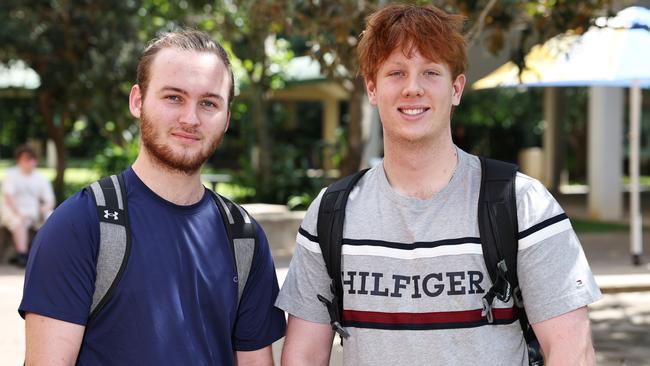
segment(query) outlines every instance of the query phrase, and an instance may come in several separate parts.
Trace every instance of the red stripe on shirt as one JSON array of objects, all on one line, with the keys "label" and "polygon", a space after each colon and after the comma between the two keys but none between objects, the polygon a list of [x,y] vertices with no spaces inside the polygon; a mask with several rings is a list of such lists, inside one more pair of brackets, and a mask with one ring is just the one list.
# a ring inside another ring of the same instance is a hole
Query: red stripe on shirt
[{"label": "red stripe on shirt", "polygon": [[[343,320],[353,322],[379,323],[390,324],[431,324],[475,322],[485,319],[481,314],[482,309],[475,310],[440,312],[412,313],[394,313],[366,311],[346,310],[343,311]],[[515,318],[515,307],[509,308],[492,308],[494,320],[510,320]]]}]

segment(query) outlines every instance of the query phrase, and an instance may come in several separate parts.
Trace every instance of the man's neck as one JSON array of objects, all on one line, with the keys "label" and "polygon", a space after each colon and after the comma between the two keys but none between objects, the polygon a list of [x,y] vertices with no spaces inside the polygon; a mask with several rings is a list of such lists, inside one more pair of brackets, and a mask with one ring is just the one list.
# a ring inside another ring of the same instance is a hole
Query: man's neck
[{"label": "man's neck", "polygon": [[407,143],[403,142],[393,143],[386,141],[383,166],[388,180],[392,188],[402,195],[422,199],[429,199],[446,187],[453,176],[458,162],[457,151],[450,136],[444,136],[435,142],[419,143]]},{"label": "man's neck", "polygon": [[16,165],[17,168],[21,175],[25,176],[29,176],[33,173],[34,169],[34,168],[25,167],[20,165]]},{"label": "man's neck", "polygon": [[155,193],[164,199],[175,204],[182,205],[190,205],[200,201],[204,193],[204,188],[200,180],[200,170],[188,175],[182,172],[176,171],[164,166],[157,162],[145,152],[141,151],[132,167],[134,171],[143,183]]}]

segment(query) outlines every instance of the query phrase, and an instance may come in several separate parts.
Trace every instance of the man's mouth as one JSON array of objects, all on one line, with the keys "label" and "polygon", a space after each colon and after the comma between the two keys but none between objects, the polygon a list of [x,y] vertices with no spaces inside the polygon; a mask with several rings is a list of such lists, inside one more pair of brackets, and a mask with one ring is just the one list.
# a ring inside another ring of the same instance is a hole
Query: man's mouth
[{"label": "man's mouth", "polygon": [[421,114],[427,111],[430,108],[424,107],[419,107],[415,108],[411,107],[404,107],[402,108],[398,108],[399,111],[404,114],[411,116],[413,116]]},{"label": "man's mouth", "polygon": [[173,132],[172,135],[182,139],[189,140],[200,140],[199,136],[194,134],[182,132]]}]

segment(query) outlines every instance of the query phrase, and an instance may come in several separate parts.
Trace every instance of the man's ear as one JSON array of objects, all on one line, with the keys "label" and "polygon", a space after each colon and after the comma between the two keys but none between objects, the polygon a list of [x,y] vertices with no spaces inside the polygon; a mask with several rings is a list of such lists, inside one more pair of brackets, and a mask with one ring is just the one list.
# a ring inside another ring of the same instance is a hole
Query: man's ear
[{"label": "man's ear", "polygon": [[456,106],[460,104],[461,99],[464,88],[466,81],[465,75],[463,74],[459,74],[456,78],[452,84],[452,105]]},{"label": "man's ear", "polygon": [[139,119],[141,115],[143,98],[139,84],[134,84],[130,92],[129,99],[129,108],[131,113],[134,117]]},{"label": "man's ear", "polygon": [[224,131],[224,133],[228,131],[229,125],[230,121],[231,113],[229,108],[227,115],[226,125]]},{"label": "man's ear", "polygon": [[366,78],[365,81],[368,98],[371,105],[375,106],[377,105],[376,90],[376,86],[375,82]]}]

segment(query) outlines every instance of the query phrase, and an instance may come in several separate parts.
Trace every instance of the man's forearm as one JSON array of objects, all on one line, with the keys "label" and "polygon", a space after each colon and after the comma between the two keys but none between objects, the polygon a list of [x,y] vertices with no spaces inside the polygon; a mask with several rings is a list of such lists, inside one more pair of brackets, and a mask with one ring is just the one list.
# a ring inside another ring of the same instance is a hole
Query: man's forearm
[{"label": "man's forearm", "polygon": [[235,356],[237,366],[273,366],[272,349],[270,345],[266,347],[258,350],[252,351],[248,351],[244,352],[238,351]]},{"label": "man's forearm", "polygon": [[544,355],[545,365],[549,366],[570,365],[577,365],[582,366],[595,365],[595,354],[591,338],[591,334],[589,324],[588,311],[586,306],[548,320],[531,325],[541,345]]},{"label": "man's forearm", "polygon": [[25,362],[26,366],[39,366],[43,365],[52,366],[70,366],[75,364],[79,351],[85,328],[83,326],[58,320],[33,313],[28,313],[25,318],[26,330],[26,351]]},{"label": "man's forearm", "polygon": [[547,354],[545,349],[545,366],[577,365],[575,366],[589,366],[596,365],[596,360],[595,353],[590,336],[587,341],[582,344],[577,344],[573,342],[566,342],[564,346],[555,343],[549,347]]},{"label": "man's forearm", "polygon": [[14,215],[18,216],[22,216],[22,215],[18,208],[12,195],[8,193],[4,193],[3,195],[4,201],[4,203]]}]

